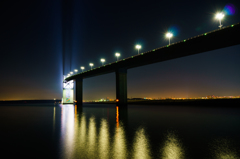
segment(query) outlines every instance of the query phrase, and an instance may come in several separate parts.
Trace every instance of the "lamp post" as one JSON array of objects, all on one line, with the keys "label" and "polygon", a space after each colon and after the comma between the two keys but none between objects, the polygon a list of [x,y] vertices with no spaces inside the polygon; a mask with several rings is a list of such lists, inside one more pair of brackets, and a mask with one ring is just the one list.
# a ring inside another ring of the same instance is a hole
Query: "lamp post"
[{"label": "lamp post", "polygon": [[99,60],[102,62],[102,66],[103,65],[105,61],[106,60],[102,58],[102,59]]},{"label": "lamp post", "polygon": [[169,38],[169,46],[170,44],[170,39],[173,35],[173,34],[168,32],[166,35],[167,38]]},{"label": "lamp post", "polygon": [[76,73],[79,71],[76,69],[73,71]]},{"label": "lamp post", "polygon": [[116,58],[117,56],[117,62],[118,60],[119,55],[120,57],[120,53],[115,53]]},{"label": "lamp post", "polygon": [[139,53],[139,49],[141,49],[141,45],[136,45],[136,47],[138,50],[138,55]]},{"label": "lamp post", "polygon": [[80,67],[83,73],[83,70],[86,68],[83,66]]},{"label": "lamp post", "polygon": [[222,13],[217,13],[215,17],[215,18],[219,20],[220,26],[219,24],[220,30],[223,25],[222,26],[221,21],[225,15],[221,12]]},{"label": "lamp post", "polygon": [[93,63],[89,63],[89,64],[91,68],[92,71],[92,66],[94,66],[94,64]]}]

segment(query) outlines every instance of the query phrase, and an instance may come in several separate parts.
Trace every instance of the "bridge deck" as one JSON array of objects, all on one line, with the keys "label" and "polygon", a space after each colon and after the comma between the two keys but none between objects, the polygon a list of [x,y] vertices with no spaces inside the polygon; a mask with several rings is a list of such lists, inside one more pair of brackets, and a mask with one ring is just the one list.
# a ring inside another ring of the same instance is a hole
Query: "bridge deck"
[{"label": "bridge deck", "polygon": [[79,78],[83,78],[82,79],[100,75],[109,73],[114,72],[119,69],[122,68],[128,69],[145,65],[164,61],[182,57],[196,54],[214,50],[223,48],[240,44],[240,24],[238,23],[233,25],[232,25],[196,36],[191,38],[180,41],[172,44],[168,46],[168,45],[146,52],[142,53],[139,55],[132,56],[109,64],[86,71],[82,73],[76,74],[65,79],[65,82]]}]

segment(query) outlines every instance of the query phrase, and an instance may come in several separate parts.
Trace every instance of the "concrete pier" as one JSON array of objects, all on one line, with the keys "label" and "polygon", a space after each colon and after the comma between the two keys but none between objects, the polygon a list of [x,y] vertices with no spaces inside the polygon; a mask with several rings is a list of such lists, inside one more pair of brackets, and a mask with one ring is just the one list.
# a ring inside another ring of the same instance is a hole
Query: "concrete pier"
[{"label": "concrete pier", "polygon": [[81,106],[83,102],[83,79],[82,78],[79,78],[75,79],[75,101],[79,107],[80,104]]},{"label": "concrete pier", "polygon": [[120,68],[116,70],[116,95],[117,105],[120,107],[127,107],[127,69],[123,68]]}]

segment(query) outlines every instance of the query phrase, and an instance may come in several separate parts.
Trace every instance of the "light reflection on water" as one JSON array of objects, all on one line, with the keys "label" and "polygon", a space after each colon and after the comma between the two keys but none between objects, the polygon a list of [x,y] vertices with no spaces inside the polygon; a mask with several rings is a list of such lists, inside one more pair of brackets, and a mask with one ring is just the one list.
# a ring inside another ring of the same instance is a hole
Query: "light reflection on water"
[{"label": "light reflection on water", "polygon": [[133,158],[138,159],[150,159],[151,157],[150,153],[149,144],[147,137],[146,137],[144,128],[139,128],[136,132],[134,141],[133,146]]},{"label": "light reflection on water", "polygon": [[110,136],[109,131],[108,124],[106,120],[107,119],[101,119],[100,129],[99,136],[99,158],[106,159],[104,158],[109,158],[109,152],[110,144],[109,140]]},{"label": "light reflection on water", "polygon": [[219,140],[215,140],[211,145],[212,152],[213,158],[218,159],[239,159],[239,157],[237,155],[235,147],[233,146],[229,140],[225,139],[217,139]]},{"label": "light reflection on water", "polygon": [[[63,105],[61,115],[61,153],[62,151],[61,158],[100,158],[104,159],[111,158],[122,159],[127,158],[144,159],[157,158],[155,157],[166,159],[181,159],[186,158],[187,149],[183,148],[187,146],[179,139],[177,132],[171,131],[167,132],[166,135],[162,135],[163,139],[162,143],[157,144],[158,146],[158,153],[152,150],[153,147],[148,137],[146,129],[142,126],[139,127],[132,133],[134,137],[130,138],[128,137],[129,129],[126,122],[124,120],[120,120],[121,114],[119,114],[119,107],[116,107],[116,117],[115,126],[113,127],[109,124],[107,119],[103,117],[102,118],[98,118],[93,115],[86,115],[84,111],[78,111],[77,106]],[[229,148],[229,142],[221,140],[212,145],[210,152],[214,158],[218,158],[222,159],[229,158],[233,159],[238,158],[237,153]]]},{"label": "light reflection on water", "polygon": [[164,147],[162,149],[162,158],[165,159],[183,159],[184,157],[184,150],[179,139],[177,137],[173,132],[169,132],[168,134],[167,132],[166,139],[164,145]]}]

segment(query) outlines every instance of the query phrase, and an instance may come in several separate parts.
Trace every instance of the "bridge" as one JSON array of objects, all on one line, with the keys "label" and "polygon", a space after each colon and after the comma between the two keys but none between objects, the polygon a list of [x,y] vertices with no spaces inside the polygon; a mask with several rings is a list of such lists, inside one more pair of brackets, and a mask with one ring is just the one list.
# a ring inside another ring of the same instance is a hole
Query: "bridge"
[{"label": "bridge", "polygon": [[138,55],[133,56],[111,63],[80,73],[71,76],[62,81],[65,82],[72,80],[76,81],[75,82],[75,99],[78,105],[82,105],[83,83],[83,79],[96,76],[114,72],[116,73],[116,98],[119,106],[123,106],[122,107],[127,105],[127,69],[155,63],[165,61],[182,57],[196,54],[214,50],[232,46],[240,44],[240,24],[238,23],[233,25],[232,25],[206,33],[168,45],[145,52]]}]

